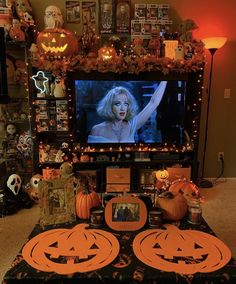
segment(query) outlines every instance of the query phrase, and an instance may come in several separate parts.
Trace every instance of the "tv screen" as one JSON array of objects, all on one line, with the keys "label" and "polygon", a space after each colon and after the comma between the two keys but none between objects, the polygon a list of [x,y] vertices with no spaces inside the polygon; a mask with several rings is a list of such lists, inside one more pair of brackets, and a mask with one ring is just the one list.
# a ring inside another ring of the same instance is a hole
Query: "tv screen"
[{"label": "tv screen", "polygon": [[[139,80],[135,81],[97,80],[83,80],[75,80],[76,118],[76,126],[78,142],[87,144],[104,143],[146,143],[150,144],[154,143],[162,145],[165,143],[179,146],[183,145],[183,141],[185,113],[186,80],[174,80],[168,81],[163,97],[159,105],[155,110],[147,114],[148,118],[142,126],[137,128],[137,122],[134,118],[145,108],[161,81],[151,81],[147,80],[143,81]],[[108,99],[104,99],[107,95],[115,90],[120,94],[124,93],[124,88],[131,94],[131,98],[123,95],[113,97],[112,102]],[[122,125],[119,125],[119,121],[122,121]],[[128,134],[134,130],[132,135]]]}]

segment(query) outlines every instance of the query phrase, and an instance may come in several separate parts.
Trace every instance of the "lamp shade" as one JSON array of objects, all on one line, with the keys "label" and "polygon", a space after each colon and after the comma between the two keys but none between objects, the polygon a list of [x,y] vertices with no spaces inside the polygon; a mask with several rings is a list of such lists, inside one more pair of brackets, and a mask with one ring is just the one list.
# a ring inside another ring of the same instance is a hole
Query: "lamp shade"
[{"label": "lamp shade", "polygon": [[209,38],[202,39],[202,41],[204,44],[206,49],[218,49],[222,47],[223,47],[223,46],[226,42],[227,38],[225,37],[207,37]]}]

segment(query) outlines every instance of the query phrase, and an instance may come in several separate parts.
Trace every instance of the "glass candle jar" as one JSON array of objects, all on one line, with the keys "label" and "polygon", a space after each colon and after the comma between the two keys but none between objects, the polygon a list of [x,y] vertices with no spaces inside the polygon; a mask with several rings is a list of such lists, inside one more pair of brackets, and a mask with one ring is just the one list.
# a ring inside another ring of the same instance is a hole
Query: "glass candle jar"
[{"label": "glass candle jar", "polygon": [[198,199],[194,199],[189,201],[188,202],[188,222],[192,224],[200,224],[202,219],[202,210],[200,202]]}]

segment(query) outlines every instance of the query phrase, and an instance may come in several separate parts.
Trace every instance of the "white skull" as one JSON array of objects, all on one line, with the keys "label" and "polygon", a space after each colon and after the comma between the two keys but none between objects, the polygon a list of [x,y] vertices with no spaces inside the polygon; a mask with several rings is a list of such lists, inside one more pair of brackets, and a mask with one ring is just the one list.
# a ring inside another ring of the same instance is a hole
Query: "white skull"
[{"label": "white skull", "polygon": [[15,174],[11,174],[13,175],[10,175],[7,181],[7,187],[11,190],[14,195],[17,195],[18,194],[21,187],[22,181],[19,175]]},{"label": "white skull", "polygon": [[39,182],[42,181],[43,177],[41,176],[43,175],[37,174],[33,176],[32,176],[30,180],[30,184],[32,188],[38,188],[39,186]]},{"label": "white skull", "polygon": [[6,128],[6,130],[7,134],[12,135],[16,133],[16,126],[13,124],[8,124]]},{"label": "white skull", "polygon": [[44,21],[45,27],[46,29],[51,28],[60,28],[62,27],[64,22],[61,11],[57,6],[49,5],[45,10]]}]

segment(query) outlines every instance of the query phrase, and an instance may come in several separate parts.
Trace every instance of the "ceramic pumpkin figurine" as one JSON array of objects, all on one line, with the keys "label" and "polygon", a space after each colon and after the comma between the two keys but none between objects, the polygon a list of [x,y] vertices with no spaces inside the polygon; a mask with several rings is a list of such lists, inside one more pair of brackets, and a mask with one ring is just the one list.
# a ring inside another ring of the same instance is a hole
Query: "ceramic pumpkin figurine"
[{"label": "ceramic pumpkin figurine", "polygon": [[81,218],[82,219],[89,219],[90,217],[90,209],[93,207],[99,206],[101,203],[100,199],[97,193],[93,190],[90,193],[89,188],[88,180],[86,179],[85,179],[83,191],[79,192],[76,197],[76,211],[77,217]]},{"label": "ceramic pumpkin figurine", "polygon": [[169,185],[169,179],[168,181],[169,175],[169,174],[167,170],[166,169],[163,169],[156,171],[156,185],[157,189],[161,189],[165,190],[168,189]]},{"label": "ceramic pumpkin figurine", "polygon": [[181,219],[186,215],[187,211],[188,208],[186,199],[185,199],[181,193],[174,195],[170,192],[165,192],[157,196],[155,203],[156,207],[159,207],[163,209],[163,215],[164,219],[170,220],[173,221],[177,221]]},{"label": "ceramic pumpkin figurine", "polygon": [[37,43],[39,54],[49,56],[58,57],[58,58],[72,55],[78,52],[78,42],[76,36],[72,32],[65,29],[55,28],[53,29],[46,29],[40,32],[39,33],[37,39]]},{"label": "ceramic pumpkin figurine", "polygon": [[192,199],[196,199],[200,198],[200,193],[199,189],[193,182],[185,180],[186,179],[179,179],[177,180],[172,182],[169,188],[169,191],[173,193],[174,195],[178,193],[183,193],[183,195],[187,200]]}]

